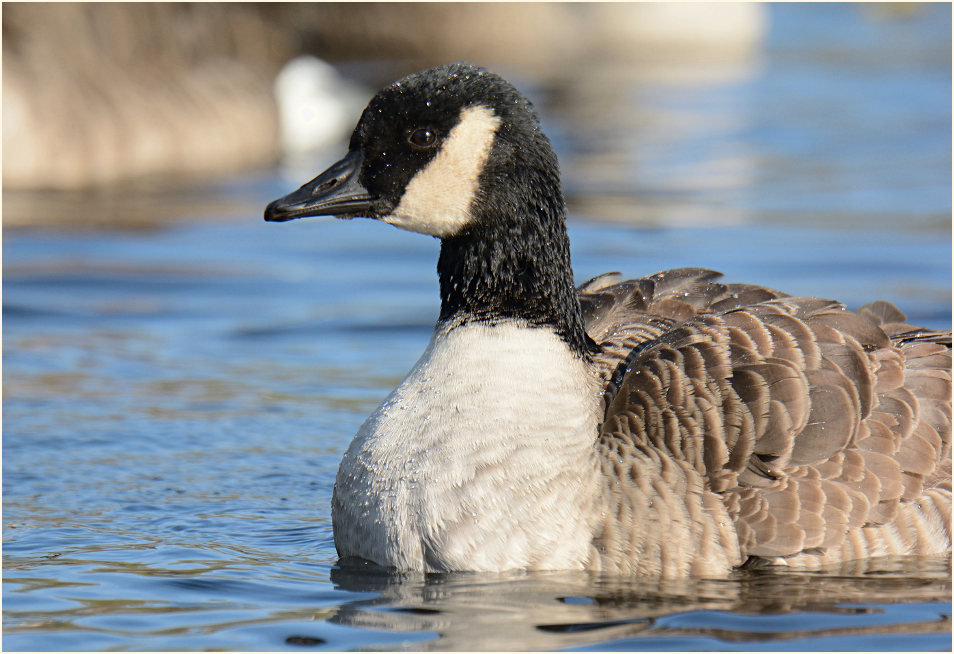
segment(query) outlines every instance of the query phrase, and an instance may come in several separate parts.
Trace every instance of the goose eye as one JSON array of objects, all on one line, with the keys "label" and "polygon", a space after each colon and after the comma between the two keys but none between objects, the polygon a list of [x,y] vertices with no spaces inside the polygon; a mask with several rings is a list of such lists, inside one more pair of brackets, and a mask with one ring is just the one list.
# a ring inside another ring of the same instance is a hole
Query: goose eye
[{"label": "goose eye", "polygon": [[408,141],[411,145],[422,148],[426,148],[432,146],[436,141],[436,136],[435,132],[428,128],[419,128],[412,131],[408,137]]}]

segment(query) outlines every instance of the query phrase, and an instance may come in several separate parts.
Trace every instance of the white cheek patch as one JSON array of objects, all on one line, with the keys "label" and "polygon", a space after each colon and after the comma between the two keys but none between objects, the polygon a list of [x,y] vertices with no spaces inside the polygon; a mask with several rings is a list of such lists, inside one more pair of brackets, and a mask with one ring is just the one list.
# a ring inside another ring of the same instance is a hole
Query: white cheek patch
[{"label": "white cheek patch", "polygon": [[500,119],[488,107],[471,105],[462,111],[459,122],[450,132],[437,155],[411,179],[399,204],[391,214],[383,218],[385,222],[406,230],[441,237],[451,236],[471,220],[471,206],[478,187],[478,179],[489,154]]}]

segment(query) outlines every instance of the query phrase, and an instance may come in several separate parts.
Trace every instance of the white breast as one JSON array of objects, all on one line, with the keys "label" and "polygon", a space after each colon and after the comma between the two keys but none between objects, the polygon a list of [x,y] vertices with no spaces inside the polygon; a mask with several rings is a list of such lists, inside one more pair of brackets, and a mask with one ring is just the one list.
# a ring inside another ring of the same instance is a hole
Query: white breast
[{"label": "white breast", "polygon": [[440,324],[426,351],[407,377],[363,424],[344,457],[337,476],[333,512],[336,545],[341,556],[359,556],[387,566],[428,571],[454,570],[561,569],[582,567],[590,555],[593,526],[600,512],[596,505],[598,468],[594,446],[597,433],[599,399],[596,383],[587,366],[550,330],[505,323],[497,325],[470,324],[443,333]]}]

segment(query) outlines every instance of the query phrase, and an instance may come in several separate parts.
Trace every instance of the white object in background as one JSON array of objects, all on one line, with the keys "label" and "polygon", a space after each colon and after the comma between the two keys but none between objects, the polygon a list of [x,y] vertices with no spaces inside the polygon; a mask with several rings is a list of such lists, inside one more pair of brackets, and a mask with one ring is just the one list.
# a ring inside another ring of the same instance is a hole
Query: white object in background
[{"label": "white object in background", "polygon": [[274,90],[279,111],[281,148],[283,156],[294,159],[339,143],[349,135],[354,126],[354,118],[363,108],[371,94],[343,77],[329,64],[313,56],[303,55],[288,62],[279,73],[274,84]]}]

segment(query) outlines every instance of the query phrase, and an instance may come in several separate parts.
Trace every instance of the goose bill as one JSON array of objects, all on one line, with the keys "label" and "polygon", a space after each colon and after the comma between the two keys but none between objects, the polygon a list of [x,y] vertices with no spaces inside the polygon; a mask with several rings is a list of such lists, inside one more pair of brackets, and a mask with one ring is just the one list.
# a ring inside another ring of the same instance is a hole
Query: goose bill
[{"label": "goose bill", "polygon": [[281,222],[299,218],[317,216],[332,216],[348,218],[370,215],[371,203],[375,200],[358,180],[363,158],[359,151],[353,150],[345,157],[331,166],[325,171],[293,192],[270,203],[265,210],[265,221]]}]

